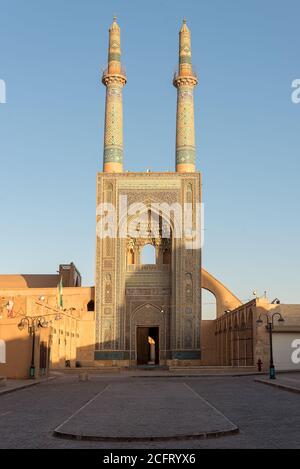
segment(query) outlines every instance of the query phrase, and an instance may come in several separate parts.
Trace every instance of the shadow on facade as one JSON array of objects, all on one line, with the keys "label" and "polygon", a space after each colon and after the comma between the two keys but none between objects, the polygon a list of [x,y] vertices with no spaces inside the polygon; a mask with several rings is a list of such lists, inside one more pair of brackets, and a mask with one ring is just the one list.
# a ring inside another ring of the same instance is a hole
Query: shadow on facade
[{"label": "shadow on facade", "polygon": [[[32,337],[28,336],[23,338],[7,340],[1,339],[1,356],[5,362],[0,362],[0,376],[13,379],[26,379],[30,377],[30,370],[32,362]],[[49,370],[50,365],[49,361],[50,357],[50,351],[47,340],[41,340],[37,335],[34,350],[35,377],[38,377],[47,375]]]}]

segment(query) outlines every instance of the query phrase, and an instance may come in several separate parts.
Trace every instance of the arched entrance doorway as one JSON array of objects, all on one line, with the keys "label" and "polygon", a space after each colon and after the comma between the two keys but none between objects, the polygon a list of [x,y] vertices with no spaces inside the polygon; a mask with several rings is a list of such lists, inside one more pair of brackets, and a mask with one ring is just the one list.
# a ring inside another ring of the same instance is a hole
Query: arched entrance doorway
[{"label": "arched entrance doorway", "polygon": [[149,327],[141,326],[137,326],[136,353],[137,365],[148,365],[150,366],[159,365],[159,326],[153,326]]},{"label": "arched entrance doorway", "polygon": [[166,314],[163,309],[155,305],[147,303],[138,307],[132,312],[130,324],[131,349],[133,360],[131,360],[131,365],[135,366],[144,365],[152,365],[152,366],[164,364],[166,357]]}]

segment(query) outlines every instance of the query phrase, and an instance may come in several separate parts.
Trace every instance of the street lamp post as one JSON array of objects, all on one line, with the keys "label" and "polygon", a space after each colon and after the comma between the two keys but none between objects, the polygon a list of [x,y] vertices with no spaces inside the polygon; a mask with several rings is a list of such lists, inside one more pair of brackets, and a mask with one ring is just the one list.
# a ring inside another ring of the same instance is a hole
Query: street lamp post
[{"label": "street lamp post", "polygon": [[[284,322],[284,319],[281,314],[282,313],[276,312],[272,314],[267,313],[265,316],[266,318],[266,328],[269,334],[270,359],[269,370],[269,378],[272,379],[276,379],[276,375],[274,362],[273,355],[273,338],[274,318],[278,316],[278,322]],[[262,325],[263,321],[260,314],[259,317],[256,321],[258,325]]]},{"label": "street lamp post", "polygon": [[44,317],[33,317],[27,316],[23,318],[22,319],[18,325],[19,330],[23,330],[27,324],[28,331],[28,335],[32,337],[32,345],[31,362],[29,374],[30,378],[34,379],[35,377],[35,342],[36,330],[40,327],[48,327],[49,324]]}]

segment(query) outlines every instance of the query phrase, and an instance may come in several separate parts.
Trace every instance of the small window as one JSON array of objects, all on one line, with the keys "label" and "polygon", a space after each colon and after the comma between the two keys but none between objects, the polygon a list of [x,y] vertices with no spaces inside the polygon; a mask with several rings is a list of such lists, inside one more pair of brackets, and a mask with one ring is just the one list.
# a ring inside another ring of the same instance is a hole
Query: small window
[{"label": "small window", "polygon": [[144,246],[144,247],[141,254],[141,264],[156,264],[156,251],[154,246],[150,244],[148,244]]},{"label": "small window", "polygon": [[95,307],[94,304],[94,300],[90,300],[87,305],[87,311],[94,311]]}]

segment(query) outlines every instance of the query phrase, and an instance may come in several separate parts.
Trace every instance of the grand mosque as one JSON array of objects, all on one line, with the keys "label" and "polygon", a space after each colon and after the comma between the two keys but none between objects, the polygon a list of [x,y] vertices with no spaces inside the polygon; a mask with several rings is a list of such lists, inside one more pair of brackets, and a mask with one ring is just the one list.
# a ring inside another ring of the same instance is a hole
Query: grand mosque
[{"label": "grand mosque", "polygon": [[[106,89],[103,165],[102,171],[97,174],[95,280],[95,286],[81,287],[81,274],[73,263],[60,265],[58,273],[51,275],[0,275],[0,375],[18,378],[47,373],[49,369],[72,368],[101,368],[158,367],[175,369],[195,367],[227,367],[256,369],[258,360],[266,370],[269,362],[269,336],[260,319],[276,312],[284,321],[275,321],[273,332],[275,360],[279,369],[294,369],[300,366],[291,361],[292,343],[300,333],[300,305],[282,305],[278,299],[272,300],[256,295],[245,304],[216,278],[202,267],[203,231],[201,173],[196,166],[194,92],[199,80],[192,67],[191,34],[185,19],[179,32],[179,67],[172,80],[177,93],[176,146],[173,172],[128,172],[123,155],[123,123],[122,94],[128,80],[121,62],[121,45],[120,28],[115,17],[109,29],[108,63],[101,80]],[[205,289],[215,296],[216,316],[208,320],[202,317],[202,293]]]}]

